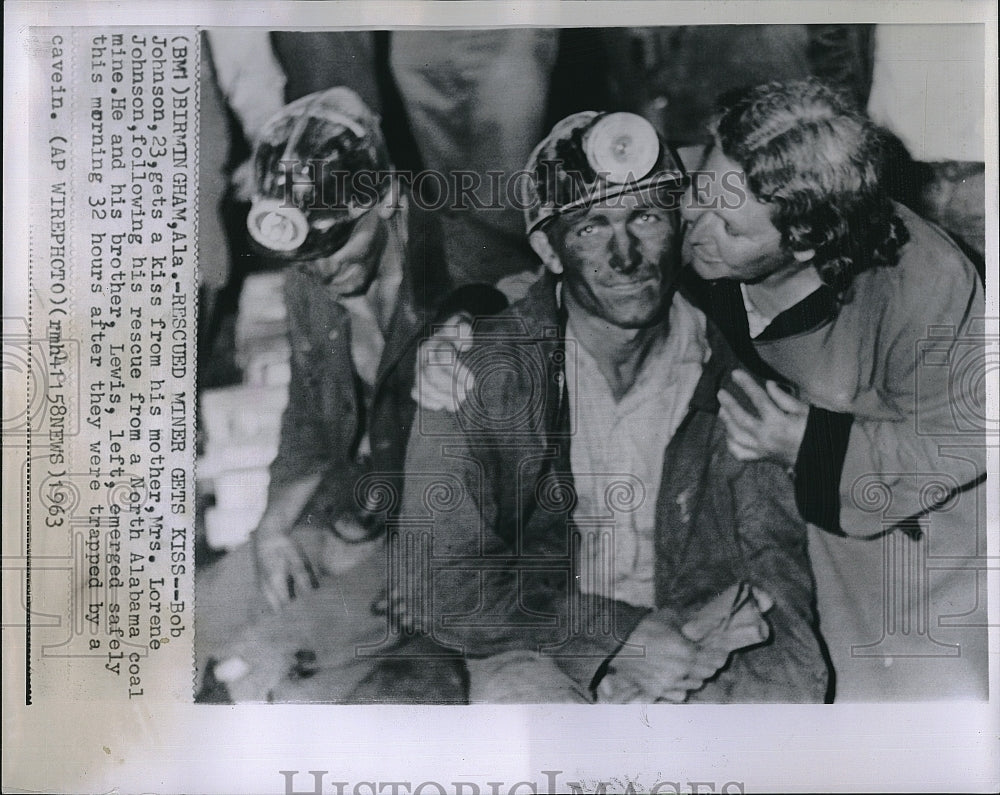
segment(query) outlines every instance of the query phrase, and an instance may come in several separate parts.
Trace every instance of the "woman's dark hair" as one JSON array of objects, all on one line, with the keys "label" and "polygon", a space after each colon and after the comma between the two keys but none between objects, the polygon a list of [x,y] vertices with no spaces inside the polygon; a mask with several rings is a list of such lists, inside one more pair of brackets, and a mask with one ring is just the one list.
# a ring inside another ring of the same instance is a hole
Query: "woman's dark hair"
[{"label": "woman's dark hair", "polygon": [[841,294],[849,287],[855,275],[869,268],[896,265],[899,249],[910,237],[882,184],[884,133],[843,96],[814,79],[802,81],[764,84],[725,98],[725,106],[712,128],[717,146],[746,172],[748,187],[759,200],[772,205],[772,221],[781,234],[784,246],[793,251],[815,250],[814,263],[822,281]]}]

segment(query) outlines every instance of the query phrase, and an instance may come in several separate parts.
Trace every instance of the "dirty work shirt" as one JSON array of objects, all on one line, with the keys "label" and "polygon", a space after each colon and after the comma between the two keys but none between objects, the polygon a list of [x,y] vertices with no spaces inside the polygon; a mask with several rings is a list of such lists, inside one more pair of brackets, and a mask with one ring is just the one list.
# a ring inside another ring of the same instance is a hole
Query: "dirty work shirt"
[{"label": "dirty work shirt", "polygon": [[655,607],[654,582],[655,555],[654,540],[656,497],[659,492],[665,449],[686,413],[709,352],[703,314],[677,293],[670,308],[669,327],[654,343],[633,385],[620,401],[615,401],[610,387],[590,353],[580,343],[570,315],[566,332],[567,344],[566,373],[569,399],[572,404],[570,457],[577,497],[572,519],[581,532],[580,590],[643,607]]}]

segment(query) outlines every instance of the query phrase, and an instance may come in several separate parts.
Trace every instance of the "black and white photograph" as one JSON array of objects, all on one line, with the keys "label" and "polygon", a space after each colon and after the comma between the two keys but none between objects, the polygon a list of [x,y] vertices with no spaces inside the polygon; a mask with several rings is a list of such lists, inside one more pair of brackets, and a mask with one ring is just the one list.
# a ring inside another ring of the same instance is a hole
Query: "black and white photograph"
[{"label": "black and white photograph", "polygon": [[[300,32],[208,29],[202,69],[200,459],[206,561],[197,567],[199,700],[362,703],[813,703],[987,698],[985,466],[984,295],[983,28],[975,26],[727,25],[631,28]],[[967,56],[936,75],[911,53],[929,51]],[[925,106],[954,110],[928,127]]]},{"label": "black and white photograph", "polygon": [[149,14],[103,2],[12,4],[5,71],[6,139],[26,141],[23,159],[5,145],[4,392],[4,698],[17,708],[4,722],[5,792],[536,792],[993,791],[999,783],[997,445],[998,440],[996,6],[982,3],[560,2],[428,2],[149,3]]}]

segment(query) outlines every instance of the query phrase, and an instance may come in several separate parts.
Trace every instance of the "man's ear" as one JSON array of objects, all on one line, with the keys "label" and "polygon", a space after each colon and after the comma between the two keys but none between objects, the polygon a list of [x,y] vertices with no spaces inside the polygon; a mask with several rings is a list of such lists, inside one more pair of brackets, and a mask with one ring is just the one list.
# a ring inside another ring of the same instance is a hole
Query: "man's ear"
[{"label": "man's ear", "polygon": [[542,261],[547,269],[557,275],[563,273],[563,266],[557,254],[553,248],[545,232],[541,230],[536,230],[529,235],[529,242],[532,248]]}]

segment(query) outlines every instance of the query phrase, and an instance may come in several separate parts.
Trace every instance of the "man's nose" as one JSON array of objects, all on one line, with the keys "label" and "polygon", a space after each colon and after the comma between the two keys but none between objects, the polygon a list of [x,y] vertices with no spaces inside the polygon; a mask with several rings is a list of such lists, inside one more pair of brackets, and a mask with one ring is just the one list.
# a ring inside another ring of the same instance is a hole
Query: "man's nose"
[{"label": "man's nose", "polygon": [[609,263],[611,268],[617,272],[625,274],[629,274],[637,268],[640,261],[640,257],[637,248],[637,240],[628,232],[627,227],[623,224],[613,226],[613,237],[610,243],[611,249]]}]

